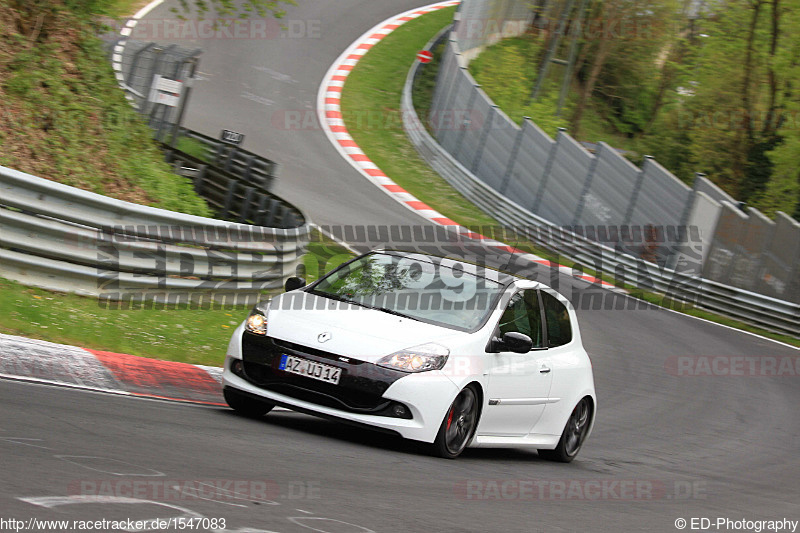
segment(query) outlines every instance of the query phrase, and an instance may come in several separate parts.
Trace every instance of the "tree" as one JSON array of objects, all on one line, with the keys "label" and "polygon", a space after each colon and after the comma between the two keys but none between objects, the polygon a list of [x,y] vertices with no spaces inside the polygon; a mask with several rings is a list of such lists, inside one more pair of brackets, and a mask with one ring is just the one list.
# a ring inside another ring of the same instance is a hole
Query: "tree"
[{"label": "tree", "polygon": [[[769,89],[770,93],[768,119],[771,123],[764,125],[774,128],[775,136],[781,141],[774,149],[765,153],[773,166],[772,176],[762,191],[756,194],[751,203],[766,214],[771,215],[780,210],[800,220],[800,138],[800,95],[798,91],[800,84],[800,43],[795,39],[785,39],[777,43],[773,53],[771,43],[770,52],[770,71],[774,73],[775,78],[769,77]],[[796,35],[800,28],[800,0],[788,0],[783,11],[777,15],[780,20],[779,27],[772,26],[772,34]],[[773,4],[775,10],[779,10],[776,0]]]},{"label": "tree", "polygon": [[651,120],[653,109],[656,113],[661,104],[654,105],[650,100],[656,101],[657,84],[652,83],[653,66],[662,50],[669,48],[674,40],[674,18],[678,11],[676,2],[672,0],[609,0],[594,4],[584,31],[584,40],[575,76],[575,82],[578,87],[578,96],[571,119],[571,130],[574,135],[579,135],[585,110],[593,94],[598,90],[603,93],[615,111],[615,118],[629,125],[620,129],[622,133],[633,134],[643,130]]}]

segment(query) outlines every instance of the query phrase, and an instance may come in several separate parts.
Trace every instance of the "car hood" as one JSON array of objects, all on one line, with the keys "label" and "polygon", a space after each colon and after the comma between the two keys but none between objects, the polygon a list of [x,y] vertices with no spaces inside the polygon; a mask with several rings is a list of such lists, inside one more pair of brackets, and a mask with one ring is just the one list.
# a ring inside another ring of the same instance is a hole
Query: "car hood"
[{"label": "car hood", "polygon": [[[348,304],[304,292],[291,292],[273,299],[269,306],[267,336],[336,354],[371,362],[403,349],[430,342],[436,342],[449,348],[448,341],[467,334],[465,333],[376,310]],[[329,338],[324,342],[320,342],[320,336],[326,333]]]}]

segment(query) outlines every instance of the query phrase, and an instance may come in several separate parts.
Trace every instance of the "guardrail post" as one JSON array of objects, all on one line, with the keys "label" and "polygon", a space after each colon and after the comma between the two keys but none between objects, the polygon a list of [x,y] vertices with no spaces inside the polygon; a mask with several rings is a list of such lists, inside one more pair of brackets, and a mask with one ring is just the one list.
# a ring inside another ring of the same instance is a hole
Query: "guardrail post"
[{"label": "guardrail post", "polygon": [[226,218],[228,215],[232,206],[234,195],[238,184],[236,179],[229,179],[228,182],[226,195],[222,210],[220,214],[220,218]]},{"label": "guardrail post", "polygon": [[544,172],[539,185],[532,209],[533,213],[538,213],[541,202],[552,167],[554,159],[557,153],[559,143],[562,137],[566,133],[566,128],[559,127],[557,137],[552,146],[545,166]]},{"label": "guardrail post", "polygon": [[[790,267],[791,275],[790,280],[796,280],[793,282],[789,282],[788,291],[789,296],[794,295],[793,303],[800,304],[800,247],[799,247],[793,261],[794,268]],[[798,319],[795,324],[800,324],[800,307],[795,308],[795,317]]]},{"label": "guardrail post", "polygon": [[241,205],[240,212],[238,219],[239,222],[245,222],[250,212],[252,203],[252,199],[255,189],[249,186],[243,186],[245,192],[243,200]]},{"label": "guardrail post", "polygon": [[207,165],[198,165],[198,171],[196,175],[193,180],[194,188],[196,193],[201,196],[203,191]]},{"label": "guardrail post", "polygon": [[144,82],[144,90],[142,91],[145,95],[144,104],[142,107],[142,113],[148,116],[148,123],[152,128],[152,114],[157,106],[156,104],[150,101],[150,96],[153,86],[152,81],[160,66],[161,56],[163,52],[163,48],[156,46],[152,47],[153,56],[150,67],[146,75]]},{"label": "guardrail post", "polygon": [[646,173],[647,166],[651,164],[654,158],[650,155],[645,155],[642,166],[639,170],[629,202],[629,204],[624,218],[622,224],[623,227],[629,225],[633,215],[639,194],[641,190]]},{"label": "guardrail post", "polygon": [[586,197],[590,192],[592,183],[595,173],[604,145],[600,143],[594,155],[589,167],[578,201],[572,223],[573,226],[577,226],[579,222],[585,203]]},{"label": "guardrail post", "polygon": [[499,190],[500,194],[505,194],[511,178],[516,162],[521,144],[524,134],[524,130],[531,120],[529,116],[524,116],[522,125],[521,125],[513,145],[506,168]]},{"label": "guardrail post", "polygon": [[[680,232],[682,227],[684,232],[684,237],[688,237],[687,225],[695,202],[699,185],[701,178],[705,177],[704,173],[696,172],[692,187],[680,218],[678,228],[676,228],[676,233]],[[672,249],[666,263],[667,268],[675,270],[679,257],[681,255],[680,251],[681,247],[677,245],[677,249]],[[732,266],[736,261],[731,261]],[[681,239],[680,234],[677,239]]]},{"label": "guardrail post", "polygon": [[[454,55],[451,61],[456,63],[455,67],[451,66],[449,70],[444,69],[448,56],[448,51],[451,47],[452,38],[446,45],[441,58],[437,75],[435,87],[444,87],[447,93],[439,95],[439,98],[435,98],[431,102],[432,107],[429,110],[428,117],[422,117],[422,121],[429,123],[438,135],[441,124],[441,114],[437,112],[445,106],[452,90],[453,83],[452,76],[446,77],[450,69],[456,74],[458,69],[457,59]],[[437,124],[434,129],[431,119],[436,112]],[[436,108],[433,107],[434,100],[437,104]]]},{"label": "guardrail post", "polygon": [[269,191],[273,189],[274,182],[277,178],[278,168],[279,168],[279,164],[273,161],[270,161],[269,168],[267,175],[267,181],[264,187]]},{"label": "guardrail post", "polygon": [[253,219],[254,225],[262,224],[266,215],[266,205],[269,198],[266,194],[259,194],[257,206],[256,211],[253,215]]},{"label": "guardrail post", "polygon": [[[467,67],[462,67],[458,65],[458,59],[456,56],[456,72],[453,78],[449,92],[446,96],[445,105],[443,109],[444,113],[450,113],[452,117],[452,123],[451,128],[453,134],[456,134],[456,116],[454,111],[452,108],[455,98],[460,89],[459,78],[459,73],[467,71]],[[437,136],[444,145],[444,140],[442,135],[442,131],[447,131],[447,129],[443,130],[441,128],[437,130]],[[438,120],[442,120],[441,111]]]},{"label": "guardrail post", "polygon": [[294,213],[289,209],[282,205],[283,211],[282,209],[281,219],[279,227],[283,228],[287,228],[293,223]]},{"label": "guardrail post", "polygon": [[253,162],[255,156],[252,154],[245,156],[244,168],[242,176],[243,180],[249,182],[251,179],[252,170]]},{"label": "guardrail post", "polygon": [[234,160],[234,158],[238,151],[238,146],[235,145],[231,146],[227,155],[227,158],[223,168],[224,171],[229,172]]},{"label": "guardrail post", "polygon": [[188,59],[190,65],[189,70],[186,74],[188,74],[184,82],[184,88],[180,97],[178,113],[174,123],[172,131],[171,146],[174,147],[177,141],[179,129],[184,116],[186,106],[187,106],[191,92],[197,66],[198,61],[197,57],[192,57]]},{"label": "guardrail post", "polygon": [[[471,117],[463,120],[461,126],[454,156],[456,160],[461,161],[459,157],[463,147],[463,140],[466,133],[467,127],[471,126]],[[474,101],[477,96],[480,85],[477,84],[473,86],[466,109],[470,113],[474,105]]]},{"label": "guardrail post", "polygon": [[498,105],[493,104],[489,111],[489,115],[481,135],[476,153],[472,163],[471,170],[474,174],[476,172],[481,160],[483,151],[490,131],[491,131],[494,117],[497,113]]},{"label": "guardrail post", "polygon": [[277,199],[273,198],[269,200],[269,206],[267,209],[266,215],[262,224],[262,225],[270,227],[276,217],[276,212],[280,203]]}]

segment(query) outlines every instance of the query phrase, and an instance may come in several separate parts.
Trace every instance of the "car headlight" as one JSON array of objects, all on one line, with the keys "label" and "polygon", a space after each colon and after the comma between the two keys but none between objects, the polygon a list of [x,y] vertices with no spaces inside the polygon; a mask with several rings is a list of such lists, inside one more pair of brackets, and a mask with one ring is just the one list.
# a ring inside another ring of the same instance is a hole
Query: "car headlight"
[{"label": "car headlight", "polygon": [[267,331],[267,310],[256,306],[247,318],[245,322],[245,328],[248,332],[260,335],[265,336]]},{"label": "car headlight", "polygon": [[446,347],[433,343],[427,343],[398,351],[381,359],[376,363],[380,366],[396,369],[408,372],[417,372],[441,369],[445,364],[449,355],[449,351]]}]

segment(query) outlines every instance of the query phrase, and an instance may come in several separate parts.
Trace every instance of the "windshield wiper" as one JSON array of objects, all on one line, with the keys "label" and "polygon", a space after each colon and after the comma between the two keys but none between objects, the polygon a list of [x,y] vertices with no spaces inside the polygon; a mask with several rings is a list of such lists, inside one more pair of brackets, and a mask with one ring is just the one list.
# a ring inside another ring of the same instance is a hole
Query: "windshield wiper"
[{"label": "windshield wiper", "polygon": [[421,320],[390,308],[375,306],[352,300],[338,294],[322,292],[320,291],[310,290],[309,292],[313,294],[329,298],[335,300],[353,304],[359,306],[370,309],[381,311],[386,313],[421,322]]},{"label": "windshield wiper", "polygon": [[370,306],[337,294],[318,291],[314,290],[310,290],[309,293],[320,296],[328,298],[334,300],[352,304],[363,307],[367,308],[371,308]]},{"label": "windshield wiper", "polygon": [[373,309],[378,310],[386,313],[402,317],[417,321],[421,321],[418,319],[413,317],[392,309],[383,307],[365,306]]}]

